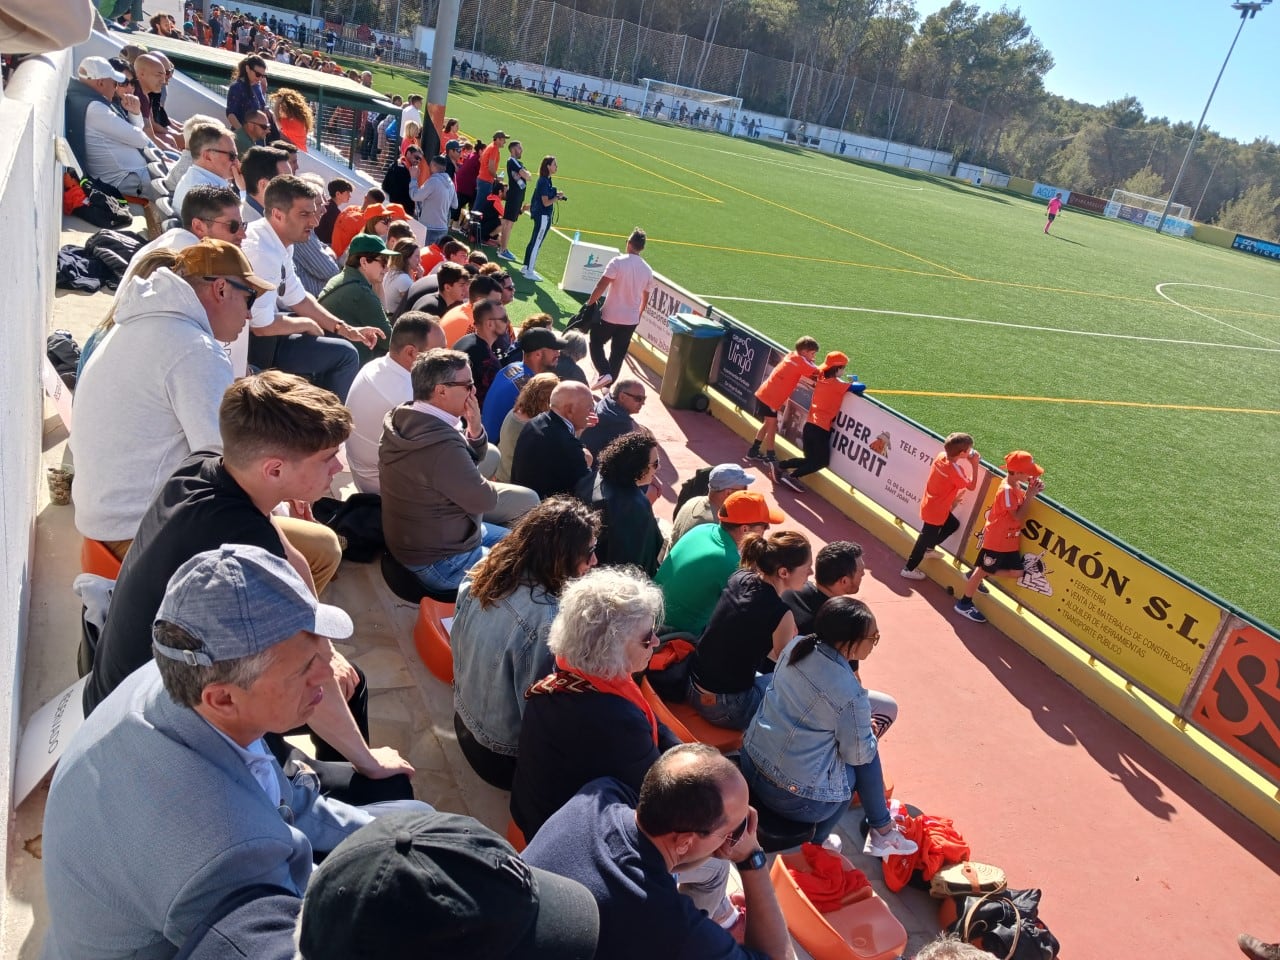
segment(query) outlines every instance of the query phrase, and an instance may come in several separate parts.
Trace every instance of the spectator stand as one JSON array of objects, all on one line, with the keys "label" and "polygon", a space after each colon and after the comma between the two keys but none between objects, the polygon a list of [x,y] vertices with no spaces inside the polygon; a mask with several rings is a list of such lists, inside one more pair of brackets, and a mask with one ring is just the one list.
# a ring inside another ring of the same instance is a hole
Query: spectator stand
[{"label": "spectator stand", "polygon": [[[312,136],[320,151],[331,159],[368,174],[378,182],[386,164],[376,157],[371,158],[362,153],[363,114],[400,113],[399,109],[375,91],[345,77],[272,61],[269,65],[269,92],[285,87],[297,90],[311,105],[317,121]],[[225,97],[232,73],[244,56],[234,52],[154,35],[146,35],[148,48],[163,51],[174,63],[176,68],[217,95]],[[208,105],[201,105],[202,113]]]}]

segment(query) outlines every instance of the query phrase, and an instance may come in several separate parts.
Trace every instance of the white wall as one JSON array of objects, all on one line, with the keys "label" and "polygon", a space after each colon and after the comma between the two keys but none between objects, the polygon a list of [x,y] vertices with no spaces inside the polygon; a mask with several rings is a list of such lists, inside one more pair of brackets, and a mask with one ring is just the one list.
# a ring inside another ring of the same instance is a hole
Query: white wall
[{"label": "white wall", "polygon": [[[64,51],[24,60],[0,100],[0,235],[8,239],[4,273],[4,322],[0,326],[0,498],[0,738],[9,761],[0,766],[0,813],[7,824],[11,813],[11,774],[19,731],[19,697],[29,611],[38,484],[44,481],[40,475],[43,411],[40,371],[44,350],[46,319],[52,312],[56,258],[61,224],[61,169],[54,157],[54,135],[62,133],[64,92],[69,75],[70,54]],[[8,863],[0,863],[0,885],[8,886]]]}]

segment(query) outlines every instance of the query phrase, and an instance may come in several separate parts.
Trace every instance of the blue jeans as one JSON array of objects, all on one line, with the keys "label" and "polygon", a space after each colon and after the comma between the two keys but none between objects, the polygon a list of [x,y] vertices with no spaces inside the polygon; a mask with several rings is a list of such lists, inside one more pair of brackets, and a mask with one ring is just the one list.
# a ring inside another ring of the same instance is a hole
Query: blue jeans
[{"label": "blue jeans", "polygon": [[[714,725],[735,730],[745,730],[750,723],[763,699],[772,675],[757,675],[753,684],[747,691],[731,694],[718,694],[704,693],[691,683],[687,701],[701,717]],[[714,702],[704,703],[703,697],[714,697]]]},{"label": "blue jeans", "polygon": [[440,591],[456,589],[460,585],[468,570],[487,555],[488,550],[508,533],[507,528],[482,522],[482,536],[481,545],[471,550],[443,558],[430,564],[408,567],[426,587]]},{"label": "blue jeans", "polygon": [[475,197],[472,203],[472,211],[481,218],[489,206],[488,197],[493,190],[493,182],[477,178]]},{"label": "blue jeans", "polygon": [[[801,823],[816,823],[813,843],[821,844],[834,830],[849,807],[849,801],[822,801],[799,797],[780,787],[764,776],[753,764],[747,752],[740,753],[740,766],[753,798],[773,813]],[[878,751],[870,763],[855,766],[846,764],[846,779],[851,792],[857,790],[865,814],[871,827],[879,829],[889,824],[892,819],[884,798],[884,780]]]},{"label": "blue jeans", "polygon": [[425,244],[429,246],[448,236],[448,226],[440,228],[425,228]]},{"label": "blue jeans", "polygon": [[279,338],[275,348],[274,367],[306,378],[316,385],[329,390],[345,403],[350,388],[360,368],[359,355],[352,343],[344,339],[332,337],[318,337],[302,334]]}]

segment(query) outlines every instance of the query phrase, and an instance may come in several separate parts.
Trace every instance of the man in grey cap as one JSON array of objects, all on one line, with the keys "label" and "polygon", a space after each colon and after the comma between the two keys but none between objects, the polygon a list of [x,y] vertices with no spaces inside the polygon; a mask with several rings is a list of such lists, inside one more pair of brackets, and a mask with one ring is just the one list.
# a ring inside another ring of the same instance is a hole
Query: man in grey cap
[{"label": "man in grey cap", "polygon": [[733,493],[745,490],[756,479],[736,463],[722,463],[711,469],[707,495],[693,496],[681,506],[674,519],[671,540],[671,547],[686,533],[698,525],[718,522],[718,512],[725,499]]},{"label": "man in grey cap", "polygon": [[[345,639],[354,631],[351,619],[339,608],[320,603],[289,562],[259,547],[226,545],[189,559],[171,578],[153,628],[153,661],[136,670],[90,715],[71,740],[52,780],[44,821],[44,874],[50,919],[45,958],[170,958],[205,915],[228,895],[253,884],[272,884],[301,897],[311,873],[314,852],[327,851],[374,818],[369,811],[319,796],[317,777],[302,764],[289,778],[263,743],[264,734],[285,732],[305,723],[322,700],[329,672],[328,639]],[[429,811],[428,806],[405,800],[399,807]]]}]

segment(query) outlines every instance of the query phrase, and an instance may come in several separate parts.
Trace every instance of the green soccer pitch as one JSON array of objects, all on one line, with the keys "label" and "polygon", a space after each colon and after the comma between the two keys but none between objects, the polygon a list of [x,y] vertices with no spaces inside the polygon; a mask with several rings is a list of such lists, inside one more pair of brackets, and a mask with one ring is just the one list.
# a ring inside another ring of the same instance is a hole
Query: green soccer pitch
[{"label": "green soccer pitch", "polygon": [[[463,133],[488,140],[497,128],[524,142],[524,162],[535,173],[544,154],[558,157],[557,187],[571,198],[559,206],[557,230],[620,248],[635,224],[648,231],[646,258],[663,275],[787,346],[803,333],[847,354],[870,394],[937,432],[968,431],[986,458],[999,465],[1008,449],[1029,448],[1046,468],[1046,494],[1178,572],[1268,623],[1280,624],[1280,598],[1272,584],[1280,563],[1280,264],[1066,209],[1045,236],[1044,204],[1009,193],[770,143],[666,126],[623,114],[466,84],[454,84],[447,113],[460,119]],[[555,286],[569,245],[559,236],[543,245],[535,307],[577,309]],[[377,77],[378,90],[405,93],[426,86],[403,70]],[[514,228],[510,247],[519,257],[531,230],[527,218]],[[522,296],[535,290],[516,273]]]}]

